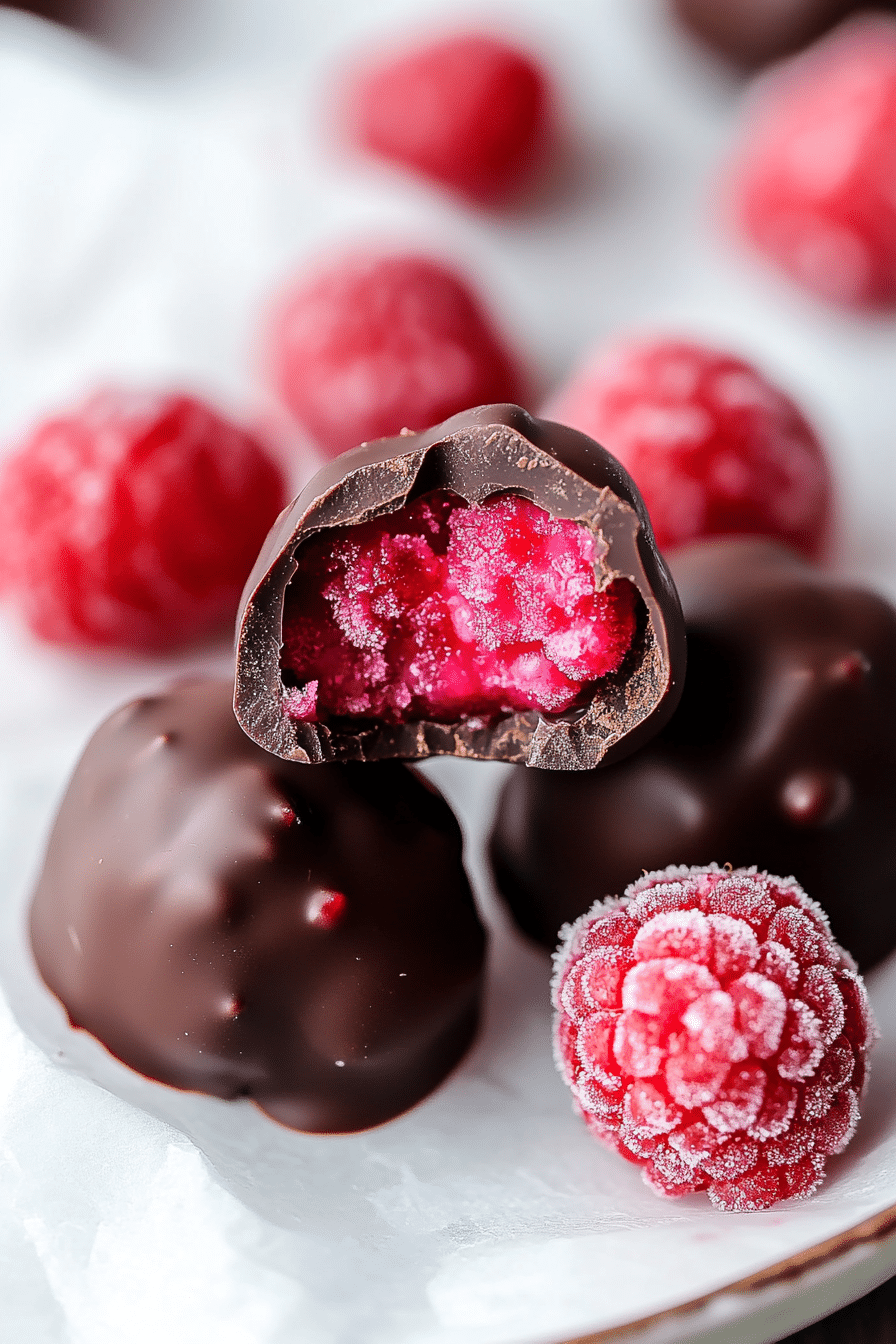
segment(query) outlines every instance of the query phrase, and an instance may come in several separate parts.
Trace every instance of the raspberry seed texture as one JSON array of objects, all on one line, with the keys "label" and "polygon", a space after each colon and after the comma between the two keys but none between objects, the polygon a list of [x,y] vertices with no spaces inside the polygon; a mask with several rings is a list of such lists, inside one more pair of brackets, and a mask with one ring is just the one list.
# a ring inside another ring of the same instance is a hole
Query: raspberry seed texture
[{"label": "raspberry seed texture", "polygon": [[752,1211],[811,1194],[823,1180],[826,1157],[842,1151],[853,1134],[866,1075],[866,1057],[877,1034],[864,986],[850,956],[834,942],[825,913],[792,878],[782,879],[751,868],[730,871],[714,864],[701,868],[673,867],[641,876],[621,897],[597,902],[588,913],[562,931],[553,984],[556,1062],[590,1131],[642,1170],[644,1181],[660,1195],[677,1196],[703,1191],[723,1211]]}]

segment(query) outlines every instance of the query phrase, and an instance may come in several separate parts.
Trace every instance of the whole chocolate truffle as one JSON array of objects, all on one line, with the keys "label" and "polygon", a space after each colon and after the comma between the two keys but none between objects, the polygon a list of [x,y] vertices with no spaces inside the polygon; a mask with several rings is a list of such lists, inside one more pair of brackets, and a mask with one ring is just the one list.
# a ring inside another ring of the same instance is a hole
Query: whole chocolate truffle
[{"label": "whole chocolate truffle", "polygon": [[445,801],[402,764],[338,765],[312,771],[278,760],[249,742],[232,716],[232,683],[201,680],[125,706],[100,727],[78,765],[56,821],[31,912],[31,937],[38,968],[76,1026],[91,1032],[118,1058],[154,1080],[226,1098],[249,1096],[268,1114],[296,1130],[349,1132],[381,1123],[405,1111],[435,1088],[465,1053],[477,1026],[486,942],[463,868],[460,828]]},{"label": "whole chocolate truffle", "polygon": [[[872,7],[867,0],[670,0],[672,9],[694,35],[718,53],[735,64],[748,69],[755,68],[790,55],[808,45],[851,14]],[[884,2],[873,8],[894,8]]]},{"label": "whole chocolate truffle", "polygon": [[236,714],[246,733],[269,752],[301,762],[411,758],[448,754],[578,771],[625,754],[657,732],[674,708],[682,681],[684,642],[680,606],[634,484],[616,460],[586,435],[530,416],[517,407],[497,404],[465,412],[428,431],[362,445],[324,468],[274,526],[245,590],[238,628]]},{"label": "whole chocolate truffle", "polygon": [[497,881],[522,929],[552,947],[560,925],[581,915],[595,899],[621,891],[642,873],[675,864],[700,866],[714,861],[791,875],[828,911],[835,936],[866,967],[888,954],[896,940],[896,610],[872,592],[837,581],[768,541],[726,539],[697,545],[669,557],[688,623],[688,675],[680,706],[663,732],[638,755],[606,770],[580,776],[514,771],[501,798],[490,850]]}]

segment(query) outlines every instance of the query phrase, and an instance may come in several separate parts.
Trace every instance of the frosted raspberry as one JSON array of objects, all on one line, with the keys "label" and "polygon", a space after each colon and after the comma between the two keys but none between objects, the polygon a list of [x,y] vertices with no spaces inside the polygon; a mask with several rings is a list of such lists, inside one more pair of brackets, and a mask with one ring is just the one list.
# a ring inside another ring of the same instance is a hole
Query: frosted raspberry
[{"label": "frosted raspberry", "polygon": [[60,644],[162,650],[224,629],[234,618],[241,590],[268,529],[286,500],[286,486],[278,466],[255,439],[190,396],[170,394],[155,396],[108,390],[69,412],[44,421],[4,463],[0,472],[0,581],[32,630],[43,639]]},{"label": "frosted raspberry", "polygon": [[896,198],[893,191],[893,144],[896,139],[896,22],[883,16],[853,20],[782,69],[760,88],[744,131],[743,144],[733,164],[730,182],[735,213],[744,232],[761,250],[801,285],[826,299],[851,307],[872,308],[896,304]]},{"label": "frosted raspberry", "polygon": [[580,372],[557,395],[550,410],[553,417],[591,435],[617,457],[633,476],[644,498],[661,549],[682,545],[702,537],[736,533],[772,536],[813,557],[823,546],[829,523],[832,488],[827,460],[817,437],[795,404],[751,365],[732,355],[684,340],[644,339],[617,343]]},{"label": "frosted raspberry", "polygon": [[440,489],[369,523],[329,530],[297,551],[298,570],[287,590],[284,614],[282,668],[297,685],[286,700],[287,710],[295,719],[318,721],[339,715],[401,724],[410,720],[446,721],[532,709],[559,714],[590,698],[595,682],[619,667],[635,636],[638,596],[628,580],[617,580],[601,591],[596,584],[594,534],[573,520],[554,518],[524,497],[503,494],[476,506]]},{"label": "frosted raspberry", "polygon": [[362,442],[428,427],[469,407],[491,402],[513,402],[523,399],[523,379],[475,297],[461,279],[433,261],[413,256],[351,256],[339,258],[307,279],[300,280],[284,295],[272,332],[271,352],[274,380],[286,404],[322,448],[335,455]]},{"label": "frosted raspberry", "polygon": [[542,163],[547,142],[548,92],[544,74],[532,58],[505,42],[488,35],[471,33],[450,36],[376,63],[356,75],[350,110],[353,136],[363,148],[421,174],[472,201],[482,204],[498,204],[531,177]]},{"label": "frosted raspberry", "polygon": [[794,882],[751,869],[725,870],[714,864],[704,868],[674,867],[642,876],[620,899],[607,898],[562,931],[553,984],[556,1060],[586,1123],[597,1138],[643,1168],[644,1181],[662,1195],[706,1192],[719,1209],[744,1211],[768,1208],[778,1200],[809,1196],[823,1179],[826,1157],[843,1150],[855,1130],[868,1050],[877,1036],[865,990],[850,956],[833,941],[823,910]]}]

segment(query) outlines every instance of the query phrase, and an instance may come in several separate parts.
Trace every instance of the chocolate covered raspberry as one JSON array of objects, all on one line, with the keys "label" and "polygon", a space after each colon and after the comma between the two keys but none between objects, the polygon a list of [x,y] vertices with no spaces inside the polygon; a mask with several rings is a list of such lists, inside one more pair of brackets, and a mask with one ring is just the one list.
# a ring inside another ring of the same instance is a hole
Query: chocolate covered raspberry
[{"label": "chocolate covered raspberry", "polygon": [[31,911],[31,939],[38,967],[75,1026],[90,1032],[124,1063],[163,1083],[230,1099],[246,1096],[287,1127],[318,1132],[349,1132],[384,1122],[409,1108],[435,1088],[462,1057],[477,1027],[486,940],[463,867],[460,828],[444,799],[418,776],[399,763],[309,769],[277,759],[251,743],[233,719],[231,682],[198,680],[124,706],[97,730],[73,775],[55,823]]},{"label": "chocolate covered raspberry", "polygon": [[505,784],[491,841],[495,877],[521,927],[550,947],[561,924],[579,917],[599,895],[622,891],[644,868],[708,863],[714,855],[741,867],[754,858],[766,869],[794,876],[827,910],[836,936],[866,968],[896,947],[896,609],[883,596],[837,579],[766,540],[729,538],[699,543],[669,557],[687,621],[688,665],[683,697],[668,725],[638,752],[606,769],[575,775],[552,772],[513,772]]},{"label": "chocolate covered raspberry", "polygon": [[[693,34],[713,50],[738,66],[750,69],[784,58],[803,48],[856,11],[873,7],[865,0],[668,0],[671,8]],[[875,8],[893,8],[886,0],[878,0]]]}]

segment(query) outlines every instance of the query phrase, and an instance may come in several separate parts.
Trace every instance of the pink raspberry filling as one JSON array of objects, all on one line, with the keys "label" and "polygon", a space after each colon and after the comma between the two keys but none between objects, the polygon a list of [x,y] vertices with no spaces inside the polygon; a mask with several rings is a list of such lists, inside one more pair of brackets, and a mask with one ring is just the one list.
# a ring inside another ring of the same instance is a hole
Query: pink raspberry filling
[{"label": "pink raspberry filling", "polygon": [[437,490],[390,514],[361,525],[332,529],[306,542],[297,554],[299,570],[287,589],[283,631],[282,669],[293,688],[286,698],[286,711],[298,720],[317,721],[328,716],[372,718],[396,724],[421,719],[445,722],[530,710],[557,714],[589,701],[597,681],[620,668],[636,633],[638,596],[633,584],[621,578],[600,591],[595,573],[596,539],[586,526],[554,517],[524,498],[508,494],[470,505],[446,490]]}]

